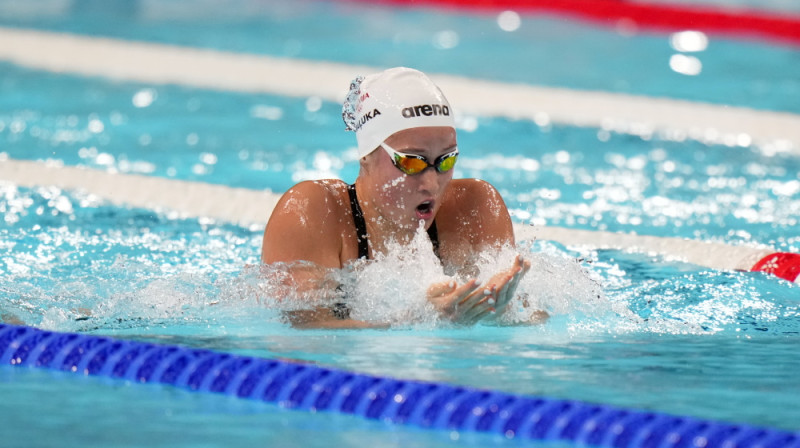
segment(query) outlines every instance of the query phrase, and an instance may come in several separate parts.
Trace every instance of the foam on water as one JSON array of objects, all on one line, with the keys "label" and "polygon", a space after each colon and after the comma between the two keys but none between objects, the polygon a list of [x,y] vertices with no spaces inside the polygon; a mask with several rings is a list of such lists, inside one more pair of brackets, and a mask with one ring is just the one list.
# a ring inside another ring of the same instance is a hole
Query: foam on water
[{"label": "foam on water", "polygon": [[[0,313],[5,321],[64,331],[114,331],[141,327],[161,331],[201,326],[205,333],[229,330],[241,334],[261,334],[261,327],[286,327],[288,311],[335,304],[343,296],[329,293],[341,284],[352,318],[399,328],[441,329],[453,326],[441,318],[425,297],[428,286],[452,278],[436,257],[425,232],[420,230],[408,244],[392,243],[386,255],[378,254],[373,262],[357,262],[343,270],[323,270],[316,286],[299,291],[290,274],[304,270],[309,274],[320,269],[310,264],[263,266],[258,261],[261,231],[192,220],[182,220],[154,212],[106,206],[87,196],[49,188],[28,189],[0,185],[0,209],[6,226],[0,230],[0,245],[11,253],[0,262]],[[748,337],[756,333],[791,334],[800,331],[799,286],[757,273],[717,272],[648,256],[610,251],[583,251],[544,241],[519,241],[517,247],[482,253],[474,262],[477,268],[473,275],[485,282],[497,271],[508,268],[519,253],[533,265],[517,288],[524,300],[512,302],[502,320],[491,324],[519,324],[529,321],[532,312],[542,310],[550,316],[540,333],[570,337],[624,333],[695,334],[723,333]],[[464,275],[452,277],[460,283],[469,280]]]},{"label": "foam on water", "polygon": [[373,322],[387,322],[393,325],[416,324],[436,324],[438,317],[434,308],[426,299],[427,290],[430,285],[448,280],[443,268],[433,251],[430,240],[421,226],[407,246],[393,240],[387,244],[385,253],[376,253],[374,262],[359,261],[353,265],[352,300],[351,318]]},{"label": "foam on water", "polygon": [[[532,263],[532,268],[519,284],[517,298],[510,303],[507,312],[499,319],[490,321],[494,324],[518,324],[530,322],[538,311],[565,315],[578,309],[603,308],[608,305],[599,283],[576,261],[562,256],[532,253],[527,245],[518,248],[508,247],[477,254],[474,261],[476,268],[472,275],[451,274],[436,256],[424,228],[420,227],[410,242],[405,244],[395,241],[388,242],[386,253],[377,253],[374,260],[368,261],[359,260],[342,270],[325,270],[307,263],[281,264],[260,267],[246,274],[241,280],[255,286],[250,292],[249,300],[284,311],[322,306],[330,306],[339,301],[347,302],[352,319],[395,327],[431,328],[452,326],[451,322],[439,314],[426,297],[429,286],[442,282],[454,281],[461,285],[475,277],[486,286],[493,275],[512,266],[516,256],[521,255]],[[322,276],[317,288],[304,287],[291,277],[299,272],[300,277],[313,270]],[[345,298],[330,293],[340,283]]]}]

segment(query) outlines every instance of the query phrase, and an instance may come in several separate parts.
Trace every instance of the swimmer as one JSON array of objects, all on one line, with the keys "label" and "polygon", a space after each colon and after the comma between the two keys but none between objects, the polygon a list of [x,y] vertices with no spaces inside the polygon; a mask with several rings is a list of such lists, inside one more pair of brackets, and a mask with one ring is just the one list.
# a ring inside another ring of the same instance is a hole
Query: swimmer
[{"label": "swimmer", "polygon": [[[453,179],[453,169],[459,157],[453,111],[440,89],[421,71],[400,67],[355,79],[342,109],[346,128],[355,132],[360,160],[359,175],[352,186],[340,180],[305,181],[294,186],[283,195],[274,209],[265,230],[262,249],[262,263],[310,261],[292,273],[303,290],[321,288],[335,294],[337,286],[324,273],[326,269],[341,269],[358,259],[371,259],[386,251],[389,241],[410,242],[421,225],[426,230],[433,248],[447,271],[466,276],[474,275],[476,255],[486,250],[497,250],[505,245],[513,247],[515,240],[509,213],[499,193],[487,182],[475,179]],[[512,265],[498,272],[483,284],[473,278],[459,284],[455,279],[428,287],[427,298],[443,318],[458,324],[468,325],[497,318],[515,296],[517,285],[531,265],[518,256]],[[296,327],[352,328],[377,326],[370,323],[350,319],[346,301],[345,297],[334,306],[292,313],[290,319]]]}]

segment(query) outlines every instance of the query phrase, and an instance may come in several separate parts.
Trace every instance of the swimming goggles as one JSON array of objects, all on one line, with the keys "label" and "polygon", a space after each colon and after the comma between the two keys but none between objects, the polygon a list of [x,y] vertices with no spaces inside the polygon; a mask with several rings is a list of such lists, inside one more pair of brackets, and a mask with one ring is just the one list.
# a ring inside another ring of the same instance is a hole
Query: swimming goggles
[{"label": "swimming goggles", "polygon": [[429,163],[426,157],[419,155],[402,153],[397,151],[385,143],[380,144],[391,158],[394,165],[401,171],[408,175],[415,175],[421,173],[430,167],[435,168],[437,172],[444,173],[452,170],[457,160],[459,152],[457,148],[450,152],[442,155],[436,158],[433,163]]}]

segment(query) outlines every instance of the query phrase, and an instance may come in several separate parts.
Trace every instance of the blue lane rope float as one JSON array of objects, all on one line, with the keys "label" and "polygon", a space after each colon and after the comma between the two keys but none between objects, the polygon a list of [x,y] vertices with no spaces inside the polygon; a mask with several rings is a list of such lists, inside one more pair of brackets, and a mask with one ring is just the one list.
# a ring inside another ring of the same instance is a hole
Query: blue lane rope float
[{"label": "blue lane rope float", "polygon": [[509,438],[572,442],[583,446],[614,447],[675,447],[800,448],[800,432],[727,423],[564,400],[523,396],[444,384],[399,380],[286,361],[241,356],[207,350],[155,344],[82,334],[51,332],[30,327],[0,324],[0,364],[59,370],[85,375],[112,377],[133,382],[171,385],[192,391],[210,392],[275,403],[282,407],[313,411],[340,412],[377,420],[443,430],[470,431],[499,434]]}]

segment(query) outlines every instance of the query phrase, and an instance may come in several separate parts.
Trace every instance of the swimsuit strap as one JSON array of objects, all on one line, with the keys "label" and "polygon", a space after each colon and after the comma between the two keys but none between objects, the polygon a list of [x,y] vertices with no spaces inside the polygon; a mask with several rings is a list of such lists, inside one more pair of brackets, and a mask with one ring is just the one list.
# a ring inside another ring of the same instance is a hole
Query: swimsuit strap
[{"label": "swimsuit strap", "polygon": [[438,232],[435,220],[431,224],[431,225],[427,231],[429,237],[432,243],[434,253],[440,258],[439,251],[439,245]]},{"label": "swimsuit strap", "polygon": [[[358,241],[358,258],[369,259],[369,243],[367,238],[366,223],[360,206],[357,199],[355,184],[348,184],[348,190],[349,198]],[[429,237],[433,246],[434,253],[439,257],[439,245],[438,232],[435,219],[427,231]]]},{"label": "swimsuit strap", "polygon": [[369,244],[367,238],[366,223],[361,209],[357,199],[355,184],[348,184],[348,191],[352,213],[358,240],[358,258],[369,259]]}]

